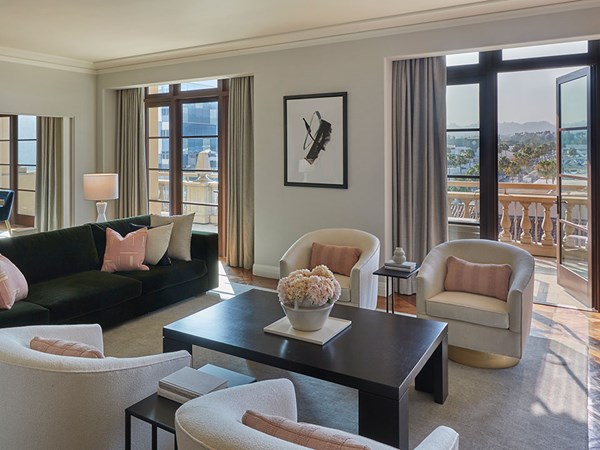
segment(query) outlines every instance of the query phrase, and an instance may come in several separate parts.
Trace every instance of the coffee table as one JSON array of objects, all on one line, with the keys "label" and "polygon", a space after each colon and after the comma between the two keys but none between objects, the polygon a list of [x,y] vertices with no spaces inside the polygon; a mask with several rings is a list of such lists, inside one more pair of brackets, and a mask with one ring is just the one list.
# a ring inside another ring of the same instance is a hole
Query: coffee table
[{"label": "coffee table", "polygon": [[414,379],[416,389],[432,393],[435,402],[443,404],[448,394],[447,349],[447,324],[439,322],[389,314],[342,305],[335,305],[330,316],[351,320],[352,325],[323,346],[266,333],[263,328],[284,316],[276,294],[254,289],[163,327],[163,352],[185,349],[191,352],[194,345],[347,386],[358,390],[358,408],[359,434],[402,449],[408,449],[408,389]]}]

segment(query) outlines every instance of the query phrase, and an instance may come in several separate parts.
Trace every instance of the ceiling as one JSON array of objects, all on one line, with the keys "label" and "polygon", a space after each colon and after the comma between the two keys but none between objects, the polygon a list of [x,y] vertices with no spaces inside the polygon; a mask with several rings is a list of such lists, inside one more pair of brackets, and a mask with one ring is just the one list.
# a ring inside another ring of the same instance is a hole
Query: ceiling
[{"label": "ceiling", "polygon": [[1,2],[0,29],[0,50],[26,53],[30,52],[92,63],[98,63],[165,52],[195,49],[201,53],[252,48],[365,32],[517,10],[529,10],[542,7],[571,6],[590,1],[578,0],[396,0],[214,0],[210,2],[205,0],[20,0]]}]

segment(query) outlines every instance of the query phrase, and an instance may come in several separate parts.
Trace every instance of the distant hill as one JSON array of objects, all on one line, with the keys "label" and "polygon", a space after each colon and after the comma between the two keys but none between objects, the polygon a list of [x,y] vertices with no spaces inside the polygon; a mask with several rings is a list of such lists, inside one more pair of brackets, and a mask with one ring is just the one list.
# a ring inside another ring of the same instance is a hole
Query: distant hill
[{"label": "distant hill", "polygon": [[498,131],[500,135],[510,136],[519,133],[533,133],[550,131],[556,132],[556,126],[550,122],[544,121],[537,122],[528,122],[524,123],[508,122],[498,123]]},{"label": "distant hill", "polygon": [[[550,131],[555,132],[556,128],[554,124],[546,121],[540,121],[536,122],[527,122],[525,123],[509,122],[498,123],[498,128],[499,134],[505,136],[511,136],[517,133],[533,133]],[[448,125],[448,129],[459,128],[478,128],[478,125],[462,126],[460,127],[452,123]]]}]

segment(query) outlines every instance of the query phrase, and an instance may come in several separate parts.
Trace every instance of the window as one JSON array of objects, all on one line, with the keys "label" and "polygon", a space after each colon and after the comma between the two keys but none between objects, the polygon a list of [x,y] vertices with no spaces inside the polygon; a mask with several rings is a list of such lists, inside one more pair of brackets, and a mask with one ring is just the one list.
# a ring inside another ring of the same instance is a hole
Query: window
[{"label": "window", "polygon": [[226,80],[203,80],[171,85],[148,86],[146,94],[147,124],[146,131],[148,163],[149,209],[151,213],[167,215],[195,213],[193,229],[219,232],[220,249],[225,246],[222,242],[223,226],[222,201],[224,189],[222,167],[224,158],[228,84]]},{"label": "window", "polygon": [[448,200],[448,215],[451,222],[477,225],[479,221],[480,155],[479,84],[449,85],[447,91],[447,148]]},{"label": "window", "polygon": [[502,60],[512,60],[555,56],[588,53],[588,41],[578,41],[574,42],[552,44],[532,46],[522,47],[502,50]]},{"label": "window", "polygon": [[456,66],[461,66],[465,65],[478,64],[479,62],[479,52],[471,52],[469,53],[465,53],[449,55],[446,56],[446,63],[447,67]]},{"label": "window", "polygon": [[15,224],[34,226],[36,187],[37,131],[37,120],[36,116],[14,115],[0,116],[0,188],[15,190],[15,198],[11,220]]}]

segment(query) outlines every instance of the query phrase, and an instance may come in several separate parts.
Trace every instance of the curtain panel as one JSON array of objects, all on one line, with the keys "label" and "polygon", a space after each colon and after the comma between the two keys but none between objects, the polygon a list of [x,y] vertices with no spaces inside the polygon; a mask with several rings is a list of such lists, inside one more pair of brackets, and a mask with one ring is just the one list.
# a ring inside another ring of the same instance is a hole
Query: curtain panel
[{"label": "curtain panel", "polygon": [[227,188],[227,264],[233,267],[242,267],[246,269],[251,269],[254,262],[254,140],[253,125],[253,77],[242,77],[230,79],[228,122]]},{"label": "curtain panel", "polygon": [[63,228],[63,119],[59,117],[38,117],[37,123],[38,129],[36,175],[35,220],[35,225],[38,231],[48,231]]},{"label": "curtain panel", "polygon": [[[393,180],[393,245],[404,248],[407,259],[420,264],[431,249],[447,239],[447,213],[446,106],[446,68],[444,57],[394,61],[392,72],[392,120]],[[400,280],[400,294],[414,294],[416,290],[416,277],[406,280]]]},{"label": "curtain panel", "polygon": [[144,89],[140,88],[117,90],[117,136],[116,149],[117,157],[116,166],[119,177],[119,197],[117,201],[117,217],[124,218],[148,213],[147,164],[145,146],[145,128]]}]

